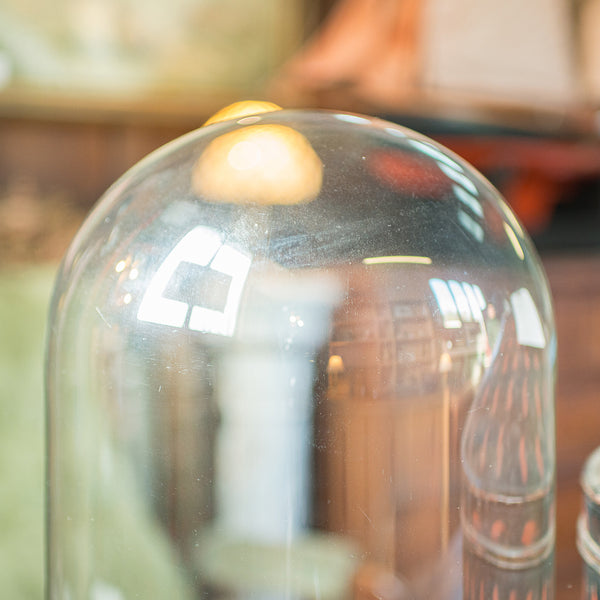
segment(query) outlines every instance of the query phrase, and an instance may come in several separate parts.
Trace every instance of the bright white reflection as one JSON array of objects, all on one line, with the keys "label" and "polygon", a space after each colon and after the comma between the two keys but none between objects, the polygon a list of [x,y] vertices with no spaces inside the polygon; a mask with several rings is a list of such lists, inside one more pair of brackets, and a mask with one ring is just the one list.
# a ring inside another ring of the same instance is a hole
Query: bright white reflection
[{"label": "bright white reflection", "polygon": [[515,252],[520,259],[524,261],[525,257],[524,252],[520,243],[514,231],[506,221],[503,225],[506,234]]},{"label": "bright white reflection", "polygon": [[337,119],[345,122],[357,124],[370,124],[370,120],[366,118],[356,115],[346,114],[340,113],[342,114],[336,114],[335,117]]},{"label": "bright white reflection", "polygon": [[486,308],[487,304],[487,303],[483,294],[479,286],[475,284],[470,285],[475,293],[479,306],[482,311]]},{"label": "bright white reflection", "polygon": [[[479,324],[480,330],[480,334],[478,337],[478,348],[482,357],[482,365],[486,367],[489,366],[491,359],[491,354],[486,351],[489,347],[490,342],[486,325],[482,311],[486,306],[486,302],[481,290],[476,284],[471,284],[466,282],[462,282],[462,286],[469,304],[470,310],[475,322]],[[480,373],[473,371],[473,383],[478,378]]]},{"label": "bright white reflection", "polygon": [[238,120],[237,123],[241,125],[250,125],[255,124],[262,120],[263,119],[259,116],[256,115],[252,116],[244,117]]},{"label": "bright white reflection", "polygon": [[192,309],[189,325],[189,329],[231,336],[234,332],[236,319],[241,296],[251,262],[248,256],[224,244],[218,251],[210,264],[210,268],[221,273],[231,276],[231,281],[227,295],[224,310],[220,311],[196,305]]},{"label": "bright white reflection", "polygon": [[463,322],[470,322],[474,320],[474,317],[472,313],[468,299],[462,286],[458,281],[450,280],[448,284],[458,310],[459,315]]},{"label": "bright white reflection", "polygon": [[437,162],[443,164],[456,172],[462,172],[463,170],[459,164],[451,158],[430,144],[417,140],[409,140],[409,143],[432,158]]},{"label": "bright white reflection", "polygon": [[177,268],[182,262],[186,262],[206,266],[221,245],[220,235],[209,229],[198,227],[187,234],[172,250],[160,266],[147,289],[138,311],[138,320],[179,327],[183,327],[189,307],[187,303],[163,297],[163,293]]},{"label": "bright white reflection", "polygon": [[483,320],[482,310],[485,308],[486,304],[480,289],[478,286],[463,282],[462,286],[470,308],[471,313],[473,316],[474,320],[482,324]]},{"label": "bright white reflection", "polygon": [[476,187],[469,177],[452,167],[447,164],[442,163],[438,163],[440,168],[447,176],[469,192],[473,195],[477,197],[478,192]]},{"label": "bright white reflection", "polygon": [[387,127],[386,126],[385,131],[392,135],[397,137],[406,138],[406,133],[400,129],[392,127]]},{"label": "bright white reflection", "polygon": [[479,200],[474,196],[462,187],[456,184],[453,184],[453,190],[457,198],[475,214],[479,217],[483,219],[483,209]]},{"label": "bright white reflection", "polygon": [[529,291],[525,288],[521,288],[510,295],[510,300],[515,320],[517,340],[519,344],[542,349],[546,347],[546,342],[542,324],[536,305]]},{"label": "bright white reflection", "polygon": [[121,260],[116,264],[115,269],[116,273],[120,273],[126,268],[126,264],[127,264],[125,260]]},{"label": "bright white reflection", "polygon": [[420,256],[402,256],[389,256],[371,257],[363,259],[363,264],[368,265],[397,263],[430,265],[432,262],[431,258]]},{"label": "bright white reflection", "polygon": [[459,317],[457,308],[451,292],[446,282],[440,279],[434,278],[429,280],[429,284],[441,312],[444,327],[448,329],[456,329],[462,327],[462,323]]},{"label": "bright white reflection", "polygon": [[459,209],[457,212],[458,222],[479,242],[483,242],[484,238],[484,231],[480,224],[475,221],[472,217],[462,210]]},{"label": "bright white reflection", "polygon": [[526,235],[521,225],[512,211],[503,207],[506,209],[502,212],[508,222],[512,227],[513,231],[520,237],[525,237]]},{"label": "bright white reflection", "polygon": [[92,600],[125,600],[125,595],[121,590],[101,580],[96,580],[91,585],[89,598]]},{"label": "bright white reflection", "polygon": [[138,320],[176,327],[183,327],[190,307],[187,302],[165,297],[165,292],[175,272],[182,263],[190,263],[208,268],[231,277],[223,311],[217,310],[199,305],[192,305],[189,323],[190,329],[230,336],[234,331],[240,299],[251,262],[251,258],[223,243],[219,234],[211,229],[199,226],[188,232],[172,250],[155,273],[144,295],[137,314]]}]

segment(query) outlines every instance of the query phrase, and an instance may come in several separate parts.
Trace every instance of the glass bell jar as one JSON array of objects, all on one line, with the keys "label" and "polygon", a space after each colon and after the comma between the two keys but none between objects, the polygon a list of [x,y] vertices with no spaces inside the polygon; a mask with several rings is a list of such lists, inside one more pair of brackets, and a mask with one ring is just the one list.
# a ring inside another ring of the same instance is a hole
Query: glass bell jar
[{"label": "glass bell jar", "polygon": [[161,148],[135,166],[110,188],[85,221],[62,262],[51,310],[47,362],[48,440],[48,597],[52,600],[212,599],[259,600],[423,600],[471,598],[551,598],[555,486],[554,380],[555,334],[548,285],[532,243],[497,191],[468,164],[430,139],[392,123],[359,115],[324,111],[274,110],[214,122]]}]

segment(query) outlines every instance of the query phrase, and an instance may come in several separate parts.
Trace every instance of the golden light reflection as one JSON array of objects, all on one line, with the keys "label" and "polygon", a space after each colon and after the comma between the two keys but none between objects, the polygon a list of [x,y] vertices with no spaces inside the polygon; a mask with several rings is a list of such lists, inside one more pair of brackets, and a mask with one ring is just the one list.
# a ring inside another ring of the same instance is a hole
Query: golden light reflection
[{"label": "golden light reflection", "polygon": [[214,123],[266,112],[271,112],[281,110],[281,107],[271,102],[265,101],[240,101],[229,105],[221,109],[207,120],[203,125],[206,126]]},{"label": "golden light reflection", "polygon": [[514,231],[508,223],[504,223],[503,225],[506,234],[513,248],[519,259],[524,260],[525,258],[524,252],[522,247]]},{"label": "golden light reflection", "polygon": [[327,371],[331,374],[341,374],[344,370],[344,365],[342,357],[338,355],[330,355],[328,362]]},{"label": "golden light reflection", "polygon": [[407,264],[415,264],[432,265],[432,258],[421,256],[403,256],[399,255],[397,256],[387,256],[371,257],[363,259],[362,263],[366,265],[383,264],[392,264],[396,263]]},{"label": "golden light reflection", "polygon": [[321,190],[323,168],[321,161],[307,139],[302,134],[289,127],[275,124],[251,125],[222,135],[211,141],[195,165],[192,177],[192,187],[197,194],[209,200],[217,202],[291,205],[313,200]]}]

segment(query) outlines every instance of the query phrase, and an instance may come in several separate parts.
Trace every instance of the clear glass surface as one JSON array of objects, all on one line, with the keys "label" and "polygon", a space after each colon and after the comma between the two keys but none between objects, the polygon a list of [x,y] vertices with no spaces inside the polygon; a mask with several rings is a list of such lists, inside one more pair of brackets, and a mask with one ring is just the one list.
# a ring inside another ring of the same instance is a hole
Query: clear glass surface
[{"label": "clear glass surface", "polygon": [[582,597],[586,600],[597,600],[600,593],[600,448],[596,448],[587,459],[581,473],[581,485],[584,495],[582,510],[577,523],[577,544],[580,554],[584,561],[584,589]]},{"label": "clear glass surface", "polygon": [[54,599],[341,598],[427,599],[480,597],[480,573],[503,572],[511,590],[517,578],[542,572],[533,597],[549,597],[547,568],[554,542],[554,382],[555,336],[548,286],[532,244],[495,189],[468,164],[427,138],[389,122],[336,112],[277,111],[206,126],[158,150],[122,177],[99,202],[72,243],[60,270],[51,313],[47,365],[48,427],[48,597]]}]

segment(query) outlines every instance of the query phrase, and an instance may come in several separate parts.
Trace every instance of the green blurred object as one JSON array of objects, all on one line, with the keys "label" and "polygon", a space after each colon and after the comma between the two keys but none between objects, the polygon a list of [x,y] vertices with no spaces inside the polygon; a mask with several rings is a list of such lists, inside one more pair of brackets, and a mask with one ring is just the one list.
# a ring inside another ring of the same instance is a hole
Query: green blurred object
[{"label": "green blurred object", "polygon": [[[47,315],[56,269],[52,266],[36,266],[15,265],[0,269],[0,553],[0,597],[21,600],[42,600],[44,593],[45,555],[45,482],[45,419],[43,374]],[[125,538],[139,548],[140,563],[153,565],[152,574],[144,574],[140,565],[140,578],[147,580],[146,598],[166,598],[164,589],[177,590],[177,599],[190,597],[186,584],[170,566],[167,547],[150,516],[138,509],[133,492],[123,485],[119,496],[104,499],[103,519],[98,523],[100,544],[105,544],[107,539],[103,533],[105,522],[117,523]],[[112,556],[113,562],[106,565],[106,581],[120,583],[125,569],[116,552]],[[113,593],[111,587],[103,581],[97,581],[93,593]],[[119,471],[127,466],[119,462]]]},{"label": "green blurred object", "polygon": [[15,265],[0,269],[0,527],[0,586],[2,597],[23,600],[37,600],[43,597],[44,579],[44,405],[43,382],[44,346],[47,311],[55,270],[54,266],[36,266]]}]

